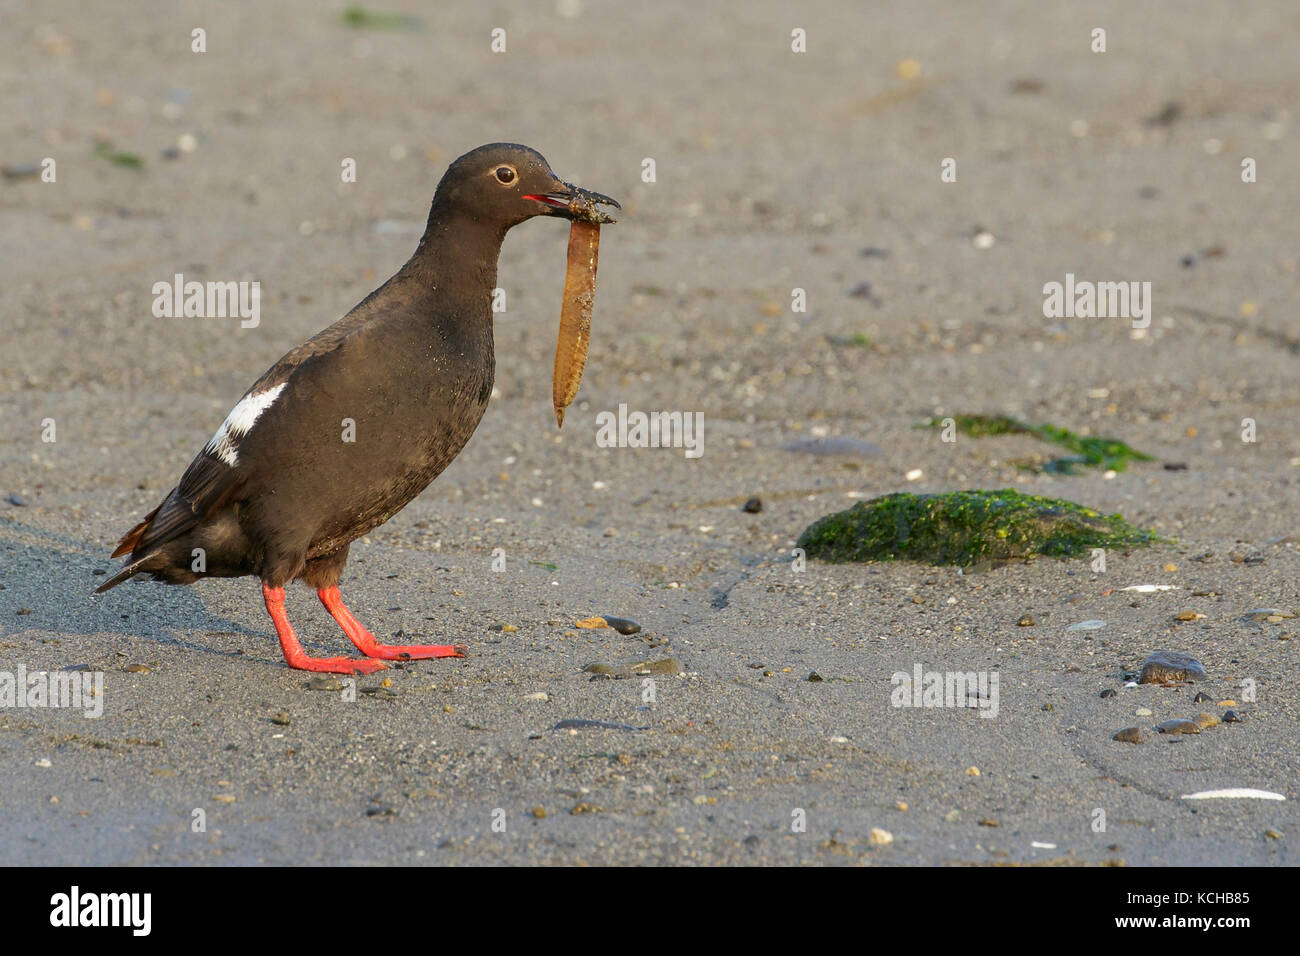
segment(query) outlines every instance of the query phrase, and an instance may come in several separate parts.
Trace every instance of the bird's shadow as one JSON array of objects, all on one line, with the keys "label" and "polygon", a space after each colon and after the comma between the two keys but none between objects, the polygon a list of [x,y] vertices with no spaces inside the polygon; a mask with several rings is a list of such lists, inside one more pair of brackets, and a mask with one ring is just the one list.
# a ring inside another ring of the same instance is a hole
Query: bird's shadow
[{"label": "bird's shadow", "polygon": [[196,631],[246,635],[265,643],[266,633],[210,612],[193,588],[168,586],[137,578],[101,595],[92,592],[113,571],[112,564],[97,546],[57,533],[11,520],[0,525],[0,638],[30,631],[49,632],[62,636],[118,634],[221,657],[239,657],[241,653],[191,641],[182,635]]}]

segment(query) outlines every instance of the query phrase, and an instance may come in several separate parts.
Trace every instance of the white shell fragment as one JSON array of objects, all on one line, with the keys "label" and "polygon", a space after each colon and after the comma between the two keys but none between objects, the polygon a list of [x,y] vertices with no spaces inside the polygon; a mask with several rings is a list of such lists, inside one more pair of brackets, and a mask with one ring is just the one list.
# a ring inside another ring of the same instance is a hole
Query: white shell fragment
[{"label": "white shell fragment", "polygon": [[1092,630],[1104,628],[1106,625],[1106,621],[1093,619],[1072,623],[1064,629],[1067,631],[1075,631]]},{"label": "white shell fragment", "polygon": [[1281,794],[1263,790],[1248,788],[1229,788],[1225,789],[1197,792],[1192,794],[1182,795],[1181,799],[1257,799],[1285,801],[1286,797]]}]

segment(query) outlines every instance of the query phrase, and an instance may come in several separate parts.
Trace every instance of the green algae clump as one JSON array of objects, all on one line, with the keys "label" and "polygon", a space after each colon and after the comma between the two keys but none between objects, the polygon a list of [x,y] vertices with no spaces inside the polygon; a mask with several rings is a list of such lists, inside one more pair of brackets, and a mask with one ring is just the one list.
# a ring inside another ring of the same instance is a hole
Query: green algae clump
[{"label": "green algae clump", "polygon": [[1160,540],[1155,534],[1131,526],[1119,514],[1105,515],[1068,501],[1024,494],[1009,488],[995,491],[973,490],[936,494],[895,493],[855,504],[852,508],[820,518],[803,532],[797,543],[809,556],[832,562],[899,560],[968,566],[983,562],[1021,560],[1040,555],[1063,558],[1088,555],[1095,548],[1116,549],[1150,545]]},{"label": "green algae clump", "polygon": [[923,423],[924,427],[943,428],[946,420],[951,419],[957,431],[972,437],[982,437],[1011,434],[1027,434],[1070,451],[1075,455],[1053,459],[1042,466],[1041,470],[1048,473],[1076,474],[1076,466],[1097,467],[1118,472],[1124,471],[1130,461],[1152,461],[1153,457],[1139,451],[1116,439],[1092,436],[1084,436],[1051,424],[1031,425],[1008,416],[966,415],[954,415],[941,418],[933,418]]}]

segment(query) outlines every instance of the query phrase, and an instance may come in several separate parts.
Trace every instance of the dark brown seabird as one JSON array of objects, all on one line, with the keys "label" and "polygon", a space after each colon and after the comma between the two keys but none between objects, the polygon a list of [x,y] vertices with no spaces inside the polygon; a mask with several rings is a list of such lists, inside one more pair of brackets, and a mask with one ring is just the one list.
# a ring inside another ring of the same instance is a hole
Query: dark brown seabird
[{"label": "dark brown seabird", "polygon": [[[202,577],[258,576],[286,660],[292,668],[333,673],[370,673],[385,666],[381,661],[465,656],[462,645],[384,646],[346,609],[338,587],[351,542],[392,517],[435,479],[463,448],[485,413],[493,386],[494,360],[491,304],[502,242],[508,229],[539,214],[612,222],[592,204],[619,205],[613,199],[560,181],[539,152],[517,144],[489,144],[453,161],[437,187],[424,235],[409,262],[342,319],[285,355],[249,388],[164,501],[123,537],[112,556],[130,555],[125,567],[96,590],[102,592],[141,572],[168,584],[189,584]],[[285,613],[284,586],[295,579],[317,589],[318,598],[366,658],[312,658],[301,647]],[[351,420],[351,441],[344,441],[346,420]]]}]

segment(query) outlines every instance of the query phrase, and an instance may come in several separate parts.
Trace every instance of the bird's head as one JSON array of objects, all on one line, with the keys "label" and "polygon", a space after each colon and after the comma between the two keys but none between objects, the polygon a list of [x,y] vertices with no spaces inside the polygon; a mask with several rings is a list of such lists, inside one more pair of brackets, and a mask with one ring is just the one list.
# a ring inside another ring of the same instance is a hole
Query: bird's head
[{"label": "bird's head", "polygon": [[597,205],[621,206],[614,199],[559,180],[543,157],[533,149],[515,144],[498,143],[483,146],[463,155],[451,164],[438,186],[433,206],[475,219],[502,223],[507,229],[539,214],[601,223],[614,222]]}]

